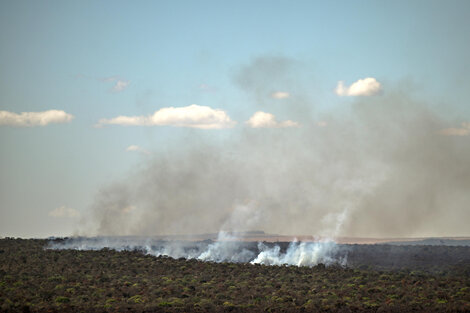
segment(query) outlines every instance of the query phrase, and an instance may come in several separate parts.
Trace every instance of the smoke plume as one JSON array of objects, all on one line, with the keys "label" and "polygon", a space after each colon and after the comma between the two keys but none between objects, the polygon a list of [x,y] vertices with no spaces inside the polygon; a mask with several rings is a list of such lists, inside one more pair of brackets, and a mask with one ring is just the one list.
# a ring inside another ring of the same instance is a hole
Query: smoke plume
[{"label": "smoke plume", "polygon": [[321,263],[327,265],[335,264],[346,265],[347,257],[347,250],[343,251],[332,241],[306,242],[291,242],[285,251],[281,251],[281,246],[274,244],[269,244],[240,241],[237,237],[227,233],[220,233],[217,242],[209,243],[205,241],[201,242],[179,241],[164,241],[149,237],[81,237],[71,238],[61,242],[51,242],[47,248],[52,249],[99,250],[105,248],[121,251],[136,251],[155,256],[166,256],[176,258],[196,259],[202,261],[261,264],[266,265],[279,265],[314,266]]},{"label": "smoke plume", "polygon": [[[188,129],[179,148],[161,149],[132,176],[105,187],[99,192],[91,209],[90,219],[95,235],[137,235],[141,236],[258,230],[276,234],[333,236],[363,236],[367,237],[394,236],[466,235],[470,198],[470,147],[467,136],[444,136],[440,130],[449,128],[449,123],[428,105],[416,99],[406,87],[384,85],[382,95],[343,100],[344,107],[318,111],[314,92],[297,62],[281,57],[265,57],[256,59],[239,69],[234,76],[234,82],[246,95],[252,110],[247,116],[261,110],[284,120],[296,121],[301,127],[285,128],[248,128],[241,123],[220,141],[213,132]],[[296,242],[294,252],[281,256],[278,251],[261,248],[262,253],[252,262],[283,263],[295,253],[309,253],[310,257],[322,259],[328,246],[313,246]],[[194,257],[211,261],[226,258],[209,252]],[[278,90],[288,91],[290,95],[281,101],[270,96]],[[240,207],[244,207],[242,216],[234,223]],[[226,238],[219,238],[219,242],[227,242]]]}]

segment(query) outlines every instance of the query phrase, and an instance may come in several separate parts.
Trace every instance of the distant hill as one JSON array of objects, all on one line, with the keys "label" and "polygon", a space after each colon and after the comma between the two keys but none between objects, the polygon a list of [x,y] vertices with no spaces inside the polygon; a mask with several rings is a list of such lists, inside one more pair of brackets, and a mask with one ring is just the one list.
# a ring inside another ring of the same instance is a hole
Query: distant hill
[{"label": "distant hill", "polygon": [[470,246],[470,239],[459,239],[439,238],[428,238],[424,239],[411,241],[398,241],[388,242],[385,244],[396,245],[421,245],[440,246],[438,245],[445,246]]}]

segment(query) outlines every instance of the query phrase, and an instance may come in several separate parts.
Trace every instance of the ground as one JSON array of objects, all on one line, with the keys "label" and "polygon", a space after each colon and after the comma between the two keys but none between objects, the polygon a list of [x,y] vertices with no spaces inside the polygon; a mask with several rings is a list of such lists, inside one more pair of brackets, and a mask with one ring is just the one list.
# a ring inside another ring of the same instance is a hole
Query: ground
[{"label": "ground", "polygon": [[43,248],[49,243],[45,240],[0,239],[0,310],[4,312],[212,312],[222,311],[243,312],[296,312],[303,311],[356,312],[360,311],[377,312],[439,311],[470,312],[470,247],[394,247],[378,245],[350,245],[350,264],[345,267],[319,265],[312,267],[278,266],[204,262],[146,255],[138,251],[118,252],[106,249],[98,251],[50,250]]}]

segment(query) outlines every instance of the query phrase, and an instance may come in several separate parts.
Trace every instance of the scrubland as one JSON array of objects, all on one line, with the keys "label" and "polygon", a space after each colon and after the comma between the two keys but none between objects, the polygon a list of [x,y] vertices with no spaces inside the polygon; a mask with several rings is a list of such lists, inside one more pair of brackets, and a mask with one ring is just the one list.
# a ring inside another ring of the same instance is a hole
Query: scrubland
[{"label": "scrubland", "polygon": [[[326,266],[320,264],[314,267],[270,266],[235,263],[215,263],[146,255],[138,251],[117,251],[106,249],[95,251],[61,250],[47,250],[47,240],[26,239],[0,239],[0,311],[5,312],[218,312],[222,311],[243,312],[407,312],[415,311],[430,312],[470,312],[470,247],[421,247],[395,248],[371,245],[350,246],[350,264],[344,267],[336,265]],[[400,257],[400,250],[410,257],[409,262]]]}]

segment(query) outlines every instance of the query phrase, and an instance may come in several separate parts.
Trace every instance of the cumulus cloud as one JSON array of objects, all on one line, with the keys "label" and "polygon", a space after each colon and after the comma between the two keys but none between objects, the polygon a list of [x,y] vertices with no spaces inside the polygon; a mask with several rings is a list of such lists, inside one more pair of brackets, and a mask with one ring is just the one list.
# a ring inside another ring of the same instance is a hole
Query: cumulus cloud
[{"label": "cumulus cloud", "polygon": [[48,215],[52,217],[61,218],[75,218],[80,216],[80,213],[76,210],[75,209],[64,206],[61,206],[49,212]]},{"label": "cumulus cloud", "polygon": [[289,97],[291,95],[287,92],[278,91],[271,94],[272,99],[273,98],[276,99],[284,99]]},{"label": "cumulus cloud", "polygon": [[372,96],[377,94],[381,92],[382,88],[381,84],[375,78],[367,77],[369,78],[360,79],[349,86],[349,87],[345,86],[343,81],[339,81],[335,91],[337,95],[342,96]]},{"label": "cumulus cloud", "polygon": [[114,118],[108,119],[100,119],[96,126],[99,127],[106,125],[111,125],[132,126],[149,126],[151,125],[150,121],[150,117],[138,116],[119,116]]},{"label": "cumulus cloud", "polygon": [[463,122],[460,128],[451,128],[443,129],[439,132],[443,135],[450,136],[466,136],[470,134],[470,123],[468,122]]},{"label": "cumulus cloud", "polygon": [[146,154],[150,154],[150,152],[144,149],[137,145],[131,145],[126,148],[127,153],[128,152],[140,152]]},{"label": "cumulus cloud", "polygon": [[56,123],[66,123],[71,121],[75,117],[61,110],[47,110],[49,111],[35,112],[23,112],[19,114],[13,112],[5,111],[0,111],[0,125],[22,127],[45,126],[49,124]]},{"label": "cumulus cloud", "polygon": [[297,127],[300,125],[296,122],[294,122],[290,120],[282,121],[283,122],[278,122],[273,114],[260,111],[257,111],[247,122],[246,120],[246,124],[253,128],[280,128],[293,127]]},{"label": "cumulus cloud", "polygon": [[157,110],[154,114],[146,116],[120,116],[109,119],[101,119],[96,126],[111,125],[136,126],[165,126],[184,127],[204,129],[215,129],[232,128],[237,122],[232,121],[225,111],[218,109],[213,109],[207,106],[201,106],[193,104],[185,107],[170,107]]}]

